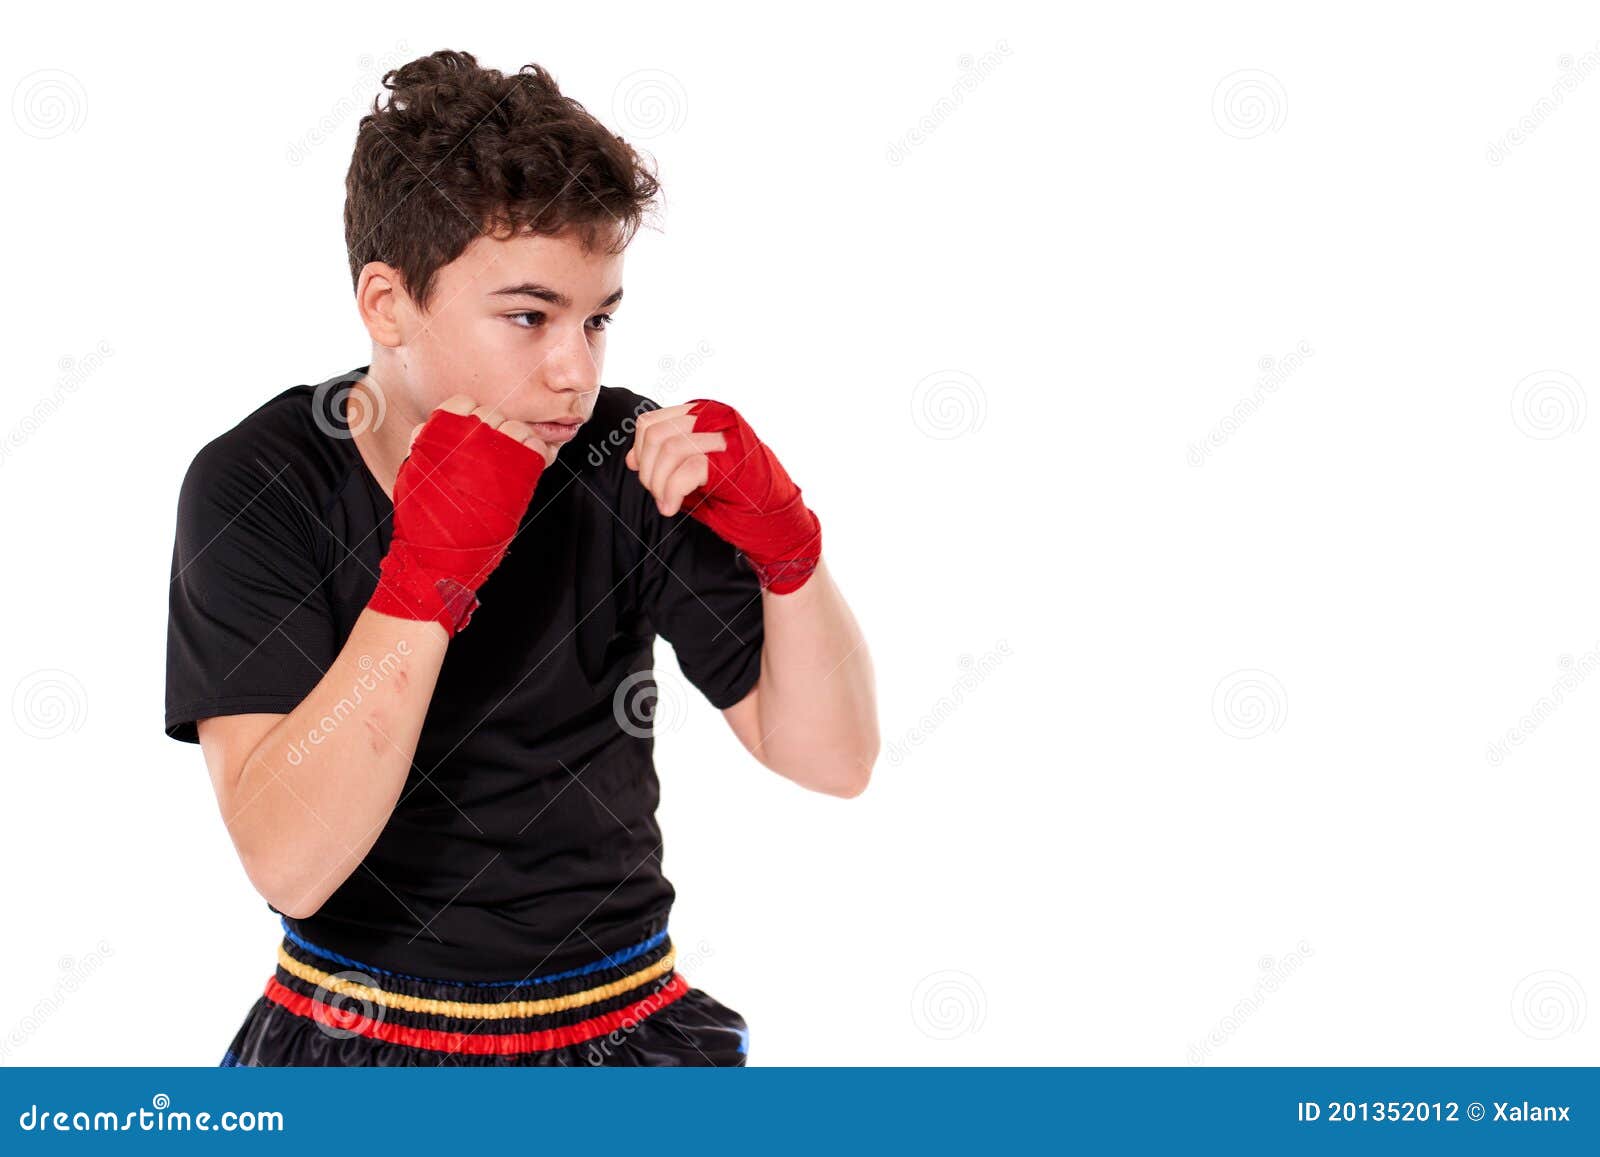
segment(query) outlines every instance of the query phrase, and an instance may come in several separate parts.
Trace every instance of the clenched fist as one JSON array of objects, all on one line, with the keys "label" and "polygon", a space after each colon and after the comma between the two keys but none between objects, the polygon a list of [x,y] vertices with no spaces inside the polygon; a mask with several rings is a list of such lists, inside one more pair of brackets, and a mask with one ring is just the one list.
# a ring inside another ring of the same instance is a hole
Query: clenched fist
[{"label": "clenched fist", "polygon": [[661,514],[670,517],[682,509],[740,550],[753,565],[763,589],[779,594],[797,591],[813,573],[821,556],[821,525],[776,457],[732,407],[711,399],[695,399],[688,403],[646,412],[638,417],[633,444],[625,458],[626,466],[638,472],[642,484],[655,498]]},{"label": "clenched fist", "polygon": [[505,420],[493,408],[480,406],[464,395],[456,395],[435,409],[413,432],[409,454],[400,467],[394,487],[393,537],[368,607],[400,618],[439,622],[451,636],[463,629],[478,606],[477,590],[506,554],[548,461],[549,447],[528,424]]}]

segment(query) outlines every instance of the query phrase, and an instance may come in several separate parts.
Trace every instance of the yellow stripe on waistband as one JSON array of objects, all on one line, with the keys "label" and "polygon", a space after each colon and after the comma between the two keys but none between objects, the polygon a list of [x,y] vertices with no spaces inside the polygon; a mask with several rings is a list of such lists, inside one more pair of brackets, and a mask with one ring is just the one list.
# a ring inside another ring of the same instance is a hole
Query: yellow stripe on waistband
[{"label": "yellow stripe on waistband", "polygon": [[592,1004],[632,990],[672,970],[675,960],[675,948],[669,946],[666,956],[638,971],[613,982],[579,992],[540,1000],[509,1002],[467,1002],[438,1000],[391,992],[360,984],[316,968],[291,956],[280,942],[278,949],[278,963],[290,974],[305,982],[317,985],[334,994],[345,995],[404,1011],[489,1020],[537,1016]]}]

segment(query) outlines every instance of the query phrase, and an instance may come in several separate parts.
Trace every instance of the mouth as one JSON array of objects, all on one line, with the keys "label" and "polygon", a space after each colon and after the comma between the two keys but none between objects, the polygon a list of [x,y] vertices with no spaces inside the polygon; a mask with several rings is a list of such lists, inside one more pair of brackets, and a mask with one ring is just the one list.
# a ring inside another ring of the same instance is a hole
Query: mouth
[{"label": "mouth", "polygon": [[582,420],[574,419],[555,422],[536,422],[531,424],[541,438],[552,444],[564,444],[576,437],[583,424]]}]

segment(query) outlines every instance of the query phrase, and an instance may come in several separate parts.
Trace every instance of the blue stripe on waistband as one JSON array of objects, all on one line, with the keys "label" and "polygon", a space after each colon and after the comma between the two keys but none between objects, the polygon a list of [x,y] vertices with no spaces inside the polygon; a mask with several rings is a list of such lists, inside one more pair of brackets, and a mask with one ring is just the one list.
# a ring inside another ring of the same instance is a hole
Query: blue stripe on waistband
[{"label": "blue stripe on waistband", "polygon": [[286,917],[280,917],[286,937],[307,951],[356,969],[373,974],[435,984],[448,984],[469,987],[512,987],[533,985],[552,982],[605,970],[626,962],[647,952],[667,939],[668,931],[664,929],[643,941],[610,954],[590,964],[558,973],[538,977],[504,981],[476,981],[454,980],[419,976],[382,969],[353,959],[309,942],[291,928]]}]

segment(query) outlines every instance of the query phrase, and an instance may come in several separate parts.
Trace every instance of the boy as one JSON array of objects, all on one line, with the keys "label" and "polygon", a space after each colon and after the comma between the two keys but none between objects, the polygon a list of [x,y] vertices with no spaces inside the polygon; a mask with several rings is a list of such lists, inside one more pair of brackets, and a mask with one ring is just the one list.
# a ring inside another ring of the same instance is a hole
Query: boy
[{"label": "boy", "polygon": [[346,236],[358,310],[373,343],[370,365],[276,395],[195,455],[180,492],[170,600],[166,733],[201,745],[221,811],[250,880],[284,922],[275,971],[224,1056],[223,1065],[743,1065],[745,1021],[679,975],[666,921],[675,893],[662,873],[648,704],[656,633],[669,639],[685,672],[759,762],[806,788],[848,798],[864,789],[878,749],[872,670],[860,631],[821,560],[821,524],[772,452],[732,407],[708,398],[665,408],[624,388],[600,386],[607,328],[622,298],[622,252],[660,188],[635,152],[565,96],[537,64],[507,77],[460,52],[436,52],[385,76],[388,98],[362,119],[347,181]]}]

